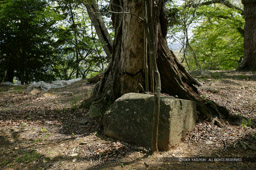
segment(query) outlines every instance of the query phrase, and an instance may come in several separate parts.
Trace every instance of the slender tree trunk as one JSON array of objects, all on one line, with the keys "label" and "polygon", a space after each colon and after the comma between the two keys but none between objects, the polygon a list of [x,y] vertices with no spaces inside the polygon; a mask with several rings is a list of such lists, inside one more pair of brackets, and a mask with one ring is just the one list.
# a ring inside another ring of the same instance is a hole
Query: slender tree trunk
[{"label": "slender tree trunk", "polygon": [[79,54],[78,39],[78,35],[77,26],[75,22],[73,10],[71,2],[70,1],[69,6],[70,13],[72,24],[72,28],[74,32],[75,43],[75,47],[74,51],[76,66],[75,65],[76,69],[75,67],[76,71],[76,78],[79,78],[80,69],[79,66],[80,63],[79,58]]},{"label": "slender tree trunk", "polygon": [[9,82],[13,82],[14,76],[14,68],[11,67],[7,69],[7,73],[6,78],[5,80]]},{"label": "slender tree trunk", "polygon": [[103,20],[98,7],[97,3],[94,1],[89,1],[87,4],[86,1],[83,1],[85,6],[86,6],[88,14],[96,30],[98,36],[102,45],[103,45],[104,50],[109,58],[111,58],[113,46],[113,42],[108,32],[107,28],[106,28]]},{"label": "slender tree trunk", "polygon": [[239,70],[244,70],[244,71],[248,70],[255,71],[256,69],[256,0],[242,0],[242,1],[244,5],[245,26],[244,33],[244,57],[238,69]]},{"label": "slender tree trunk", "polygon": [[2,78],[1,83],[5,82],[5,80],[7,75],[7,71],[6,69],[3,73],[3,77]]}]

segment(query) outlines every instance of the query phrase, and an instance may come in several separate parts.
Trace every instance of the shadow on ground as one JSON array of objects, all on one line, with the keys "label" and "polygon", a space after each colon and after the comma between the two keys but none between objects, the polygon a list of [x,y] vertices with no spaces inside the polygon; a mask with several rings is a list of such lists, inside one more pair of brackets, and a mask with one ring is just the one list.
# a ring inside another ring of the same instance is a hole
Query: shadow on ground
[{"label": "shadow on ground", "polygon": [[[256,145],[244,148],[240,143],[249,143],[249,141],[255,141],[256,133],[236,141],[237,146],[227,146],[215,152],[209,150],[210,156],[206,158],[203,155],[199,156],[194,156],[194,161],[191,156],[189,161],[183,158],[183,161],[175,157],[170,156],[168,157],[161,157],[161,154],[157,156],[150,156],[150,152],[144,152],[143,156],[127,161],[121,160],[127,155],[137,151],[133,150],[127,151],[125,155],[118,157],[112,156],[112,160],[105,161],[100,159],[106,155],[110,157],[108,153],[94,154],[93,153],[87,156],[80,154],[76,156],[64,156],[48,157],[39,153],[33,144],[26,147],[19,146],[19,144],[29,141],[22,141],[18,136],[23,131],[17,132],[11,131],[11,134],[5,134],[2,130],[0,135],[1,143],[0,148],[1,152],[0,157],[0,169],[6,169],[15,165],[15,169],[57,169],[66,168],[75,169],[69,163],[67,168],[55,163],[66,162],[73,164],[78,164],[84,162],[95,162],[91,165],[87,165],[86,167],[82,164],[75,168],[80,169],[121,169],[119,168],[128,169],[196,169],[204,167],[204,169],[216,168],[223,169],[252,169],[256,167],[255,160],[256,162],[256,152],[252,150]],[[76,138],[68,138],[70,139],[56,140],[52,140],[51,143],[61,143],[65,141],[72,141]],[[116,152],[122,152],[124,148],[108,150],[109,153]],[[223,161],[225,158],[235,158],[234,161]],[[202,161],[210,158],[215,159],[215,161]],[[48,143],[43,145],[50,145]]]},{"label": "shadow on ground", "polygon": [[[172,150],[168,152],[164,152],[157,155],[150,155],[149,151],[134,145],[105,137],[102,133],[102,129],[100,122],[89,118],[88,114],[82,109],[78,107],[62,108],[58,108],[43,106],[41,107],[25,107],[21,109],[14,107],[10,107],[4,110],[0,110],[0,169],[7,169],[9,168],[18,169],[109,169],[203,169],[217,168],[219,169],[255,169],[256,167],[254,160],[246,161],[220,162],[222,161],[214,162],[190,162],[173,160]],[[220,147],[216,146],[216,150],[205,149],[203,154],[189,155],[197,158],[206,156],[214,158],[225,158],[232,157],[237,158],[256,157],[256,133],[252,133],[238,139],[234,143],[224,144]],[[240,116],[247,121],[252,121],[251,125],[245,123],[245,126],[255,127],[253,123],[256,119],[249,119],[244,116]],[[248,76],[244,77],[240,75],[232,75],[232,79],[243,79],[248,80]],[[229,77],[229,73],[218,74],[213,78],[217,78]],[[21,100],[29,102],[30,98],[21,98],[17,101],[13,100],[13,105],[16,105]],[[234,83],[238,83],[231,80],[224,80],[226,84]],[[0,107],[5,105],[7,103],[0,103]],[[32,97],[34,101],[38,97]],[[198,147],[198,144],[190,147]],[[241,126],[241,121],[237,125]],[[251,75],[250,80],[254,77]]]}]

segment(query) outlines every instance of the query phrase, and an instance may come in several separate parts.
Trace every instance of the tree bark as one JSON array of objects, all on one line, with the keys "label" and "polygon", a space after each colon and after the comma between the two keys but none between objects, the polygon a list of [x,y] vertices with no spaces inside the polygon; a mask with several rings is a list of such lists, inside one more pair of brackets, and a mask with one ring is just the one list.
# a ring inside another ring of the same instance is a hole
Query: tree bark
[{"label": "tree bark", "polygon": [[242,14],[243,14],[244,10],[239,7],[226,0],[210,0],[212,1],[208,1],[200,3],[195,3],[192,1],[191,1],[192,3],[190,3],[186,6],[193,7],[201,6],[205,5],[218,4],[222,4],[229,8],[234,9],[238,11]]},{"label": "tree bark", "polygon": [[9,67],[7,70],[6,80],[5,78],[5,80],[9,82],[13,82],[14,76],[14,68],[13,67]]},{"label": "tree bark", "polygon": [[244,56],[242,61],[238,69],[238,70],[247,71],[255,71],[256,69],[256,0],[243,0],[244,7],[245,25],[244,34],[245,32],[244,39]]},{"label": "tree bark", "polygon": [[91,1],[88,3],[87,4],[84,0],[83,2],[87,9],[88,14],[96,30],[98,36],[102,45],[103,45],[104,50],[109,58],[111,58],[113,46],[113,42],[108,32],[107,28],[106,28],[103,20],[99,10],[98,7],[97,3],[95,1]]},{"label": "tree bark", "polygon": [[3,74],[2,78],[1,83],[5,82],[5,80],[7,75],[7,71],[6,69],[3,73]]},{"label": "tree bark", "polygon": [[80,63],[79,58],[78,40],[78,35],[77,26],[75,20],[72,5],[70,1],[68,5],[69,7],[70,15],[72,24],[72,28],[74,32],[75,43],[74,41],[75,47],[74,51],[75,59],[75,64],[76,78],[79,78],[80,69],[79,67]]},{"label": "tree bark", "polygon": [[112,101],[120,96],[125,93],[137,91],[137,87],[139,83],[144,85],[143,55],[144,49],[144,27],[143,22],[137,17],[133,15],[127,14],[123,14],[124,11],[128,11],[139,16],[143,18],[144,10],[143,0],[138,1],[132,0],[133,1],[121,0],[123,1],[115,0],[111,0],[111,11],[117,12],[112,15],[113,24],[115,29],[115,37],[113,47],[112,60],[104,75],[99,87],[98,91],[98,95],[105,95]]},{"label": "tree bark", "polygon": [[[101,80],[95,88],[93,98],[88,102],[95,101],[91,104],[101,104],[102,113],[104,113],[106,106],[111,104],[112,102],[123,94],[130,92],[139,92],[138,85],[143,85],[145,90],[144,47],[145,42],[144,37],[144,23],[140,18],[144,18],[144,0],[111,0],[111,11],[114,11],[112,18],[115,31],[115,37],[113,47],[112,59]],[[156,37],[157,59],[157,64],[161,77],[162,92],[183,99],[194,100],[197,104],[197,109],[201,119],[209,119],[216,116],[228,118],[228,111],[224,108],[217,105],[213,102],[209,102],[201,98],[196,87],[200,85],[198,81],[191,77],[191,76],[179,62],[172,51],[169,50],[166,39],[167,33],[167,21],[164,8],[164,0],[159,0],[157,8],[159,14],[156,18],[155,23],[157,31]],[[152,92],[152,84],[150,88]],[[149,77],[152,81],[152,76]]]}]

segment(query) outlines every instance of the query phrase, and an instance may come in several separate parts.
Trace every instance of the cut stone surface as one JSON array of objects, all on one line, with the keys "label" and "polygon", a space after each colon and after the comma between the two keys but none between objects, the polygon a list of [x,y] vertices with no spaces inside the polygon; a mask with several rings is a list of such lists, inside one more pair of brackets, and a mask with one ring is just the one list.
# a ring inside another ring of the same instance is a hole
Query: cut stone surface
[{"label": "cut stone surface", "polygon": [[[104,116],[104,131],[105,135],[128,142],[134,143],[146,147],[151,147],[152,129],[153,120],[154,100],[154,96],[149,94],[129,93],[125,94],[116,100],[106,112]],[[188,100],[178,99],[171,97],[161,97],[160,115],[159,126],[159,137],[158,135],[159,149],[162,150],[168,150],[173,147],[179,144],[188,131],[194,130],[196,119],[196,104],[193,102]]]}]

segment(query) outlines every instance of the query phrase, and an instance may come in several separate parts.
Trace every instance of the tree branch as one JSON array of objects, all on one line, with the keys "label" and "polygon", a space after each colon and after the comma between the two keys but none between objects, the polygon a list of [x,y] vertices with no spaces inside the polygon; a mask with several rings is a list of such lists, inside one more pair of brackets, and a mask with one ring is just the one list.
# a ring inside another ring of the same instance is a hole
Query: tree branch
[{"label": "tree branch", "polygon": [[201,2],[203,3],[198,3],[196,4],[192,2],[194,1],[190,1],[187,6],[188,7],[193,7],[193,8],[195,7],[208,5],[215,4],[217,3],[222,4],[229,8],[234,9],[238,11],[243,15],[244,10],[237,6],[233,4],[226,0],[210,0],[212,1]]}]

